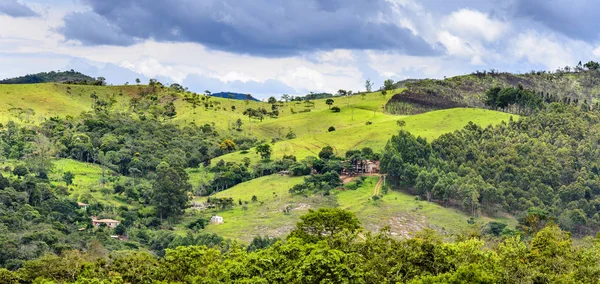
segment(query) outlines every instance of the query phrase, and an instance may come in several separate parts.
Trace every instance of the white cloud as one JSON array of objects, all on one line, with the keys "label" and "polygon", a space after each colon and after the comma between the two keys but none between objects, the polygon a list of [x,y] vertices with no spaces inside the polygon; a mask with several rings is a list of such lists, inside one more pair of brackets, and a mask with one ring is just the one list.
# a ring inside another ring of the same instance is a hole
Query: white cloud
[{"label": "white cloud", "polygon": [[547,34],[541,34],[532,30],[530,30],[520,34],[513,40],[513,44],[511,49],[513,54],[518,58],[525,58],[531,63],[544,66],[550,70],[554,70],[558,67],[571,66],[575,64],[576,60],[572,55],[573,51],[568,45],[560,42],[555,36]]},{"label": "white cloud", "polygon": [[508,24],[500,21],[492,19],[486,14],[476,10],[466,9],[460,9],[460,10],[453,12],[442,21],[442,27],[461,37],[473,40],[478,40],[482,39],[488,42],[492,42],[498,40],[508,29]]}]

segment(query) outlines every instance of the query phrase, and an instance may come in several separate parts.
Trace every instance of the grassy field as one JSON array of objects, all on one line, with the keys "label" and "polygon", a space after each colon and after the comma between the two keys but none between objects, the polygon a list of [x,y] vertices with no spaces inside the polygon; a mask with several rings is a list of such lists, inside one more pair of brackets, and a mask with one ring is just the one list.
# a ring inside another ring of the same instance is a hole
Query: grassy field
[{"label": "grassy field", "polygon": [[[225,224],[210,224],[204,231],[248,242],[255,236],[260,235],[278,236],[283,237],[292,229],[300,216],[306,213],[308,209],[313,209],[325,207],[338,207],[349,210],[355,213],[365,229],[376,232],[385,226],[389,226],[393,235],[404,238],[414,232],[427,228],[432,228],[449,235],[462,233],[472,227],[468,222],[469,216],[453,208],[446,208],[434,203],[416,200],[414,196],[396,191],[390,191],[377,201],[371,199],[374,189],[379,177],[368,177],[357,190],[340,190],[327,197],[317,194],[309,196],[293,196],[287,192],[289,188],[303,181],[302,177],[290,177],[271,175],[240,184],[217,194],[216,197],[233,197],[236,205],[231,209],[220,212],[212,210],[205,212],[188,209],[187,219],[193,219],[199,216],[209,217],[214,214],[224,217]],[[505,223],[514,228],[516,221],[512,218],[494,218],[480,217],[475,219],[477,227],[493,220]],[[249,202],[254,194],[258,197],[258,202]],[[291,210],[289,214],[284,214],[282,210],[288,206]],[[244,205],[237,205],[240,199]]]},{"label": "grassy field", "polygon": [[[105,173],[106,181],[103,187],[101,183],[102,171],[101,166],[94,164],[81,162],[70,159],[59,159],[53,161],[54,167],[48,178],[53,186],[67,186],[62,179],[65,172],[69,171],[74,174],[73,184],[69,185],[69,196],[74,200],[88,203],[96,201],[115,206],[128,205],[120,196],[112,194],[113,183],[120,179],[124,179],[127,177],[112,177],[108,169]],[[0,163],[0,168],[4,169],[7,166],[13,168],[21,162],[13,160],[8,160]],[[3,176],[14,176],[9,172],[3,172]]]},{"label": "grassy field", "polygon": [[[207,226],[205,232],[216,233],[226,237],[238,239],[247,242],[251,241],[254,236],[258,235],[281,236],[286,234],[294,227],[300,216],[306,213],[309,208],[336,206],[334,197],[314,196],[307,197],[299,196],[293,196],[288,193],[289,188],[303,181],[303,177],[284,177],[273,175],[256,179],[240,184],[222,192],[216,193],[216,197],[229,197],[234,198],[235,204],[234,208],[223,212],[214,213],[224,218],[225,224]],[[189,209],[186,217],[191,219],[205,215],[210,218],[211,212],[203,212]],[[284,214],[284,209],[289,206],[290,214]],[[257,198],[257,202],[250,202],[254,194]],[[197,201],[205,201],[205,198],[201,198]],[[237,204],[241,200],[243,205]]]},{"label": "grassy field", "polygon": [[[11,85],[0,85],[0,122],[13,121],[38,124],[45,119],[54,116],[59,116],[63,117],[68,115],[75,116],[84,111],[91,110],[93,101],[90,97],[91,93],[96,93],[99,98],[105,99],[112,96],[117,102],[114,107],[117,109],[125,109],[131,95],[137,91],[136,86],[101,86],[69,85],[50,83],[43,84]],[[34,112],[25,112],[29,109]]]},{"label": "grassy field", "polygon": [[[332,132],[323,131],[316,133],[306,133],[294,139],[280,141],[273,144],[273,151],[272,158],[279,158],[285,155],[295,155],[299,160],[309,156],[317,156],[320,150],[325,146],[332,146],[335,150],[337,155],[343,155],[347,150],[365,147],[370,147],[377,151],[381,151],[389,139],[401,129],[397,124],[397,120],[403,120],[407,123],[402,129],[409,131],[415,135],[424,137],[430,141],[445,133],[451,132],[462,128],[470,121],[483,127],[509,120],[510,114],[488,110],[467,108],[458,108],[431,112],[412,116],[397,116],[378,113],[372,118],[373,112],[357,109],[355,111],[355,117],[362,117],[353,126],[345,124],[338,128],[334,121],[352,120],[349,115],[342,112],[337,114],[327,112],[320,114],[320,123],[334,124],[336,131]],[[248,153],[237,152],[216,158],[212,162],[222,159],[226,161],[241,162],[245,157],[249,157],[252,161],[259,161],[259,156],[251,149]],[[371,120],[372,124],[368,125],[364,122]],[[283,121],[283,125],[290,124]]]}]

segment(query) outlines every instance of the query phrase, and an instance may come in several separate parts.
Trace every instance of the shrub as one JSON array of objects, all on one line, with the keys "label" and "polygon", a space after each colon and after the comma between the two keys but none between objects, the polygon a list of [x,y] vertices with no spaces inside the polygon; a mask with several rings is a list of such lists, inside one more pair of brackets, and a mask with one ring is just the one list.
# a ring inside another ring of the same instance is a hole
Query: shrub
[{"label": "shrub", "polygon": [[331,111],[337,113],[341,111],[341,109],[339,107],[335,106],[331,108]]},{"label": "shrub", "polygon": [[334,126],[330,126],[328,129],[328,132],[332,132],[336,130]]}]

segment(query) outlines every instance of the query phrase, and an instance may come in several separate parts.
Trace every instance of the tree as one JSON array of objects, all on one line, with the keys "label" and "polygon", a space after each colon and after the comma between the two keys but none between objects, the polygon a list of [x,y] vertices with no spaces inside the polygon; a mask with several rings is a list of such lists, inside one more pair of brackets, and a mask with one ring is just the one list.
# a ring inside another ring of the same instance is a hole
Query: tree
[{"label": "tree", "polygon": [[276,104],[277,102],[277,101],[275,97],[272,96],[268,98],[268,103],[272,105]]},{"label": "tree", "polygon": [[396,122],[399,127],[403,127],[406,126],[406,121],[402,120],[399,120]]},{"label": "tree", "polygon": [[239,132],[240,131],[243,124],[242,120],[239,118],[238,118],[235,123],[236,128]]},{"label": "tree", "polygon": [[224,139],[220,145],[220,149],[224,151],[225,152],[230,152],[235,150],[236,149],[236,145],[235,142],[230,139]]},{"label": "tree", "polygon": [[381,94],[384,98],[385,97],[387,93],[388,92],[384,89],[381,90]]},{"label": "tree", "polygon": [[191,186],[188,182],[188,175],[182,167],[173,167],[165,162],[161,162],[156,168],[156,177],[153,184],[151,200],[150,204],[155,206],[157,213],[161,219],[171,217],[177,217],[182,215],[188,203],[188,197],[187,192],[191,190]]},{"label": "tree", "polygon": [[20,164],[15,167],[13,171],[13,174],[18,176],[20,178],[25,176],[30,173],[29,172],[28,168],[24,165]]},{"label": "tree", "polygon": [[261,156],[262,160],[268,161],[270,159],[272,151],[270,145],[266,144],[262,144],[256,147],[256,152]]},{"label": "tree", "polygon": [[73,180],[75,176],[72,172],[68,171],[63,174],[62,179],[66,184],[68,186],[70,186],[73,182]]},{"label": "tree", "polygon": [[339,107],[335,106],[331,108],[331,111],[336,113],[341,111],[341,109]]},{"label": "tree", "polygon": [[141,82],[142,81],[138,78],[136,78],[135,81],[138,86]]},{"label": "tree", "polygon": [[597,62],[593,61],[589,61],[583,65],[584,67],[589,69],[590,70],[596,70],[600,69],[600,64]]},{"label": "tree", "polygon": [[323,147],[321,151],[320,151],[318,155],[319,157],[320,158],[324,160],[328,160],[334,157],[335,157],[334,149],[330,146],[325,146],[327,147]]},{"label": "tree", "polygon": [[325,103],[329,106],[329,109],[331,109],[331,106],[334,102],[334,100],[330,98],[328,98]]},{"label": "tree", "polygon": [[52,159],[54,152],[52,144],[49,140],[45,135],[40,134],[35,137],[32,143],[31,151],[26,156],[26,164],[29,169],[39,177],[47,177],[47,174],[52,170],[53,166]]},{"label": "tree", "polygon": [[351,233],[353,233],[360,229],[360,222],[352,212],[337,208],[322,208],[315,211],[310,208],[308,213],[300,217],[300,222],[296,223],[296,228],[290,232],[289,238],[296,237],[304,240],[308,242],[317,242],[321,240],[334,237],[337,234],[345,230]]},{"label": "tree", "polygon": [[290,100],[290,95],[286,94],[283,94],[281,97],[286,103]]},{"label": "tree", "polygon": [[367,79],[365,82],[365,86],[366,92],[372,92],[372,88],[374,84],[373,83],[370,79]]},{"label": "tree", "polygon": [[384,81],[384,87],[383,89],[387,91],[393,90],[394,88],[394,81],[392,79],[388,79]]}]

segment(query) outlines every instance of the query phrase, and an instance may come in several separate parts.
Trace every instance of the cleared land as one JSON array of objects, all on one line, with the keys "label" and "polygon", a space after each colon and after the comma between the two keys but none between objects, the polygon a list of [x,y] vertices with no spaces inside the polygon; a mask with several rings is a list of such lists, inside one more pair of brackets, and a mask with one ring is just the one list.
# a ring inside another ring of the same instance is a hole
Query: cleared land
[{"label": "cleared land", "polygon": [[[280,158],[284,155],[295,155],[299,160],[309,156],[317,156],[320,150],[325,146],[332,146],[335,150],[337,155],[342,155],[350,149],[359,149],[363,147],[370,147],[376,151],[381,151],[389,139],[401,129],[397,124],[397,120],[403,120],[407,123],[402,129],[407,130],[417,136],[422,136],[430,141],[442,135],[462,128],[470,121],[483,127],[509,120],[512,115],[505,113],[481,109],[465,108],[459,108],[432,112],[411,116],[397,116],[380,113],[375,113],[375,119],[372,118],[374,112],[355,109],[355,115],[359,113],[364,116],[362,121],[358,122],[353,126],[343,126],[339,128],[334,124],[336,131],[332,132],[323,131],[289,140],[280,141],[273,144],[273,153],[272,158]],[[250,158],[253,162],[259,161],[259,157],[254,150],[250,150],[245,153],[240,151],[213,159],[214,163],[221,159],[225,161],[240,162],[246,157]],[[318,120],[322,124],[331,124],[337,119],[342,121],[351,119],[347,112],[333,113],[322,111]],[[372,124],[367,126],[366,122],[371,120]],[[286,123],[282,121],[282,126]]]},{"label": "cleared land", "polygon": [[[449,235],[462,233],[473,228],[468,222],[469,216],[456,209],[443,207],[437,204],[418,200],[412,195],[396,191],[390,191],[377,201],[372,199],[374,189],[380,177],[368,177],[357,190],[336,190],[329,196],[323,196],[319,194],[308,196],[293,196],[287,192],[290,187],[303,181],[301,177],[284,177],[276,175],[271,175],[240,184],[215,195],[217,197],[231,197],[235,199],[235,205],[232,209],[221,211],[210,210],[205,212],[188,210],[187,218],[192,219],[202,216],[218,215],[224,217],[225,224],[212,224],[206,227],[205,231],[248,242],[255,236],[260,235],[278,236],[283,237],[292,229],[301,216],[309,209],[315,209],[323,207],[339,207],[356,213],[364,228],[371,231],[379,231],[385,226],[390,226],[392,235],[399,237],[407,237],[412,233],[427,228],[432,228]],[[480,217],[475,218],[476,226],[480,226],[492,220],[505,223],[512,227],[516,226],[516,221],[512,218],[497,218]],[[258,197],[258,202],[249,202],[254,194]],[[248,201],[248,204],[238,205],[238,200]],[[284,213],[285,208],[289,208],[289,213]],[[202,197],[199,201],[206,200]]]}]

